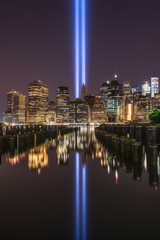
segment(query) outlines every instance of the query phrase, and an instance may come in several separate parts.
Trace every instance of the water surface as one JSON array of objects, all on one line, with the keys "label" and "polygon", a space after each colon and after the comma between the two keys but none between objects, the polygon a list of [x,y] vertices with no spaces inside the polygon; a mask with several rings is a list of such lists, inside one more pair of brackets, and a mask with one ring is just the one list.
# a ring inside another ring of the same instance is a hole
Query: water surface
[{"label": "water surface", "polygon": [[121,155],[118,156],[113,152],[102,145],[96,138],[94,132],[94,128],[86,128],[84,127],[75,132],[53,139],[48,139],[42,144],[29,149],[22,153],[20,149],[12,149],[10,152],[2,154],[1,158],[0,175],[0,199],[1,205],[0,216],[0,239],[67,239],[83,240],[102,239],[110,239],[114,237],[132,238],[136,239],[147,236],[156,237],[159,230],[160,218],[159,157],[157,160],[157,166],[150,166],[145,151],[144,151],[141,162],[135,163]]}]

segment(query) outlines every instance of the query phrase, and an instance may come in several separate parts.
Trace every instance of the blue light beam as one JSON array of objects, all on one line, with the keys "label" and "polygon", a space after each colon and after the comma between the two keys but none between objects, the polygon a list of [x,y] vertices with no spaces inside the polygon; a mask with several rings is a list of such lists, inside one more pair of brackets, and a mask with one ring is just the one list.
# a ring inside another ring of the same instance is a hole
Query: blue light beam
[{"label": "blue light beam", "polygon": [[82,68],[81,66],[82,72],[82,84],[80,85],[86,85],[86,0],[81,0],[81,54]]},{"label": "blue light beam", "polygon": [[79,96],[79,81],[80,75],[79,77],[80,71],[80,63],[79,59],[80,55],[80,48],[79,37],[80,25],[79,27],[80,23],[80,19],[79,8],[80,7],[79,0],[75,0],[75,86],[76,98],[80,97]]}]

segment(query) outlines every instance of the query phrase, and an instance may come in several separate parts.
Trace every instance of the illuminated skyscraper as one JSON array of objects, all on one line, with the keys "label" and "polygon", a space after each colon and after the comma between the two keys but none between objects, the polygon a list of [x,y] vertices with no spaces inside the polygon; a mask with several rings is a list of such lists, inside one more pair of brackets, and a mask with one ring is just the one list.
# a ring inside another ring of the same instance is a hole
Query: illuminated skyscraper
[{"label": "illuminated skyscraper", "polygon": [[86,103],[80,99],[79,98],[77,99],[74,100],[76,101],[70,102],[69,107],[69,122],[72,123],[87,123],[88,121],[88,107]]},{"label": "illuminated skyscraper", "polygon": [[123,106],[122,89],[122,84],[118,83],[117,76],[117,74],[115,74],[114,78],[111,82],[111,83],[108,88],[107,94],[108,96],[108,110],[107,112],[108,122],[115,122],[120,120],[118,119],[122,119],[122,116],[119,116],[119,114],[123,115],[123,109],[122,104]]},{"label": "illuminated skyscraper", "polygon": [[131,90],[130,82],[128,81],[124,81],[123,84],[123,91],[124,95],[129,94],[130,94]]},{"label": "illuminated skyscraper", "polygon": [[3,122],[8,123],[15,123],[13,124],[21,123],[25,123],[25,111],[26,105],[25,107],[26,101],[26,96],[15,90],[11,90],[11,91],[7,93],[7,111],[3,113]]},{"label": "illuminated skyscraper", "polygon": [[142,95],[145,96],[148,94],[150,94],[150,86],[148,81],[144,81],[146,82],[143,82],[142,87]]},{"label": "illuminated skyscraper", "polygon": [[132,86],[131,89],[131,93],[133,94],[140,91],[139,86]]},{"label": "illuminated skyscraper", "polygon": [[56,120],[56,103],[52,101],[51,100],[48,104],[48,110],[47,114],[46,119],[48,123],[54,123]]},{"label": "illuminated skyscraper", "polygon": [[101,123],[106,122],[106,116],[104,107],[103,100],[101,94],[99,94],[95,96],[95,101],[94,99],[93,105],[91,109],[91,122],[94,123]]},{"label": "illuminated skyscraper", "polygon": [[68,87],[60,87],[57,89],[56,102],[56,122],[59,123],[68,123],[69,121],[69,105],[70,99]]},{"label": "illuminated skyscraper", "polygon": [[46,122],[46,116],[48,109],[48,86],[44,84],[39,80],[37,81],[35,81],[28,84],[28,122],[31,123],[42,123]]},{"label": "illuminated skyscraper", "polygon": [[111,82],[108,81],[104,82],[101,86],[100,90],[102,97],[104,105],[105,111],[106,115],[107,114],[108,100],[108,88],[110,84],[110,83]]},{"label": "illuminated skyscraper", "polygon": [[155,94],[159,93],[159,78],[155,76],[151,78],[151,98],[153,98]]}]

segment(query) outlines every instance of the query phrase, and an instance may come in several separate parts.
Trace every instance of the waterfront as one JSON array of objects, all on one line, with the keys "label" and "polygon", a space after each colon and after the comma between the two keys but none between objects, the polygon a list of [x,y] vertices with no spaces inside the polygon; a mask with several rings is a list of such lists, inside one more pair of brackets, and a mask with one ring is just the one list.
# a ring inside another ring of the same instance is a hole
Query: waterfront
[{"label": "waterfront", "polygon": [[148,164],[146,151],[143,150],[141,161],[133,162],[129,155],[127,159],[123,154],[117,155],[109,149],[105,148],[96,138],[94,132],[94,128],[89,128],[85,127],[63,136],[59,135],[54,139],[46,139],[45,142],[37,146],[35,144],[24,152],[19,149],[13,149],[9,152],[1,155],[0,176],[1,204],[1,214],[0,227],[2,239],[21,239],[34,237],[34,239],[38,239],[42,237],[46,239],[74,239],[78,240],[93,239],[105,239],[108,237],[118,237],[137,238],[141,236],[157,236],[157,230],[159,226],[160,211],[159,204],[160,200],[159,177],[160,172],[159,161],[159,155],[157,159],[157,165],[151,166]]}]

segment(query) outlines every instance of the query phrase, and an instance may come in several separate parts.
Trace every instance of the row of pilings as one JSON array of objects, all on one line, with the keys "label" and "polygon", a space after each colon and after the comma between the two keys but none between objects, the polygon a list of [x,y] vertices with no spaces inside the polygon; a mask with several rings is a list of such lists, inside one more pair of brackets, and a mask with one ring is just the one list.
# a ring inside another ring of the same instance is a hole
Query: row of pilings
[{"label": "row of pilings", "polygon": [[[146,125],[142,126],[136,126],[114,125],[100,125],[99,127],[95,129],[95,132],[97,139],[101,141],[105,147],[114,153],[118,156],[124,156],[125,161],[127,164],[131,163],[138,166],[138,162],[141,166],[142,161],[142,157],[144,154],[144,150],[147,158],[147,168],[148,170],[152,170],[157,173],[157,161],[160,149],[160,127]],[[156,181],[151,185],[156,185],[157,183],[157,179]]]},{"label": "row of pilings", "polygon": [[0,154],[10,152],[14,152],[14,149],[17,148],[19,149],[19,152],[23,152],[32,147],[37,146],[45,142],[46,139],[52,139],[56,138],[59,134],[62,135],[66,134],[75,130],[75,128],[64,127],[62,126],[52,128],[52,125],[51,127],[47,126],[33,126],[25,128],[23,131],[18,131],[18,127],[10,129],[7,133],[9,133],[8,134],[0,136]]}]

